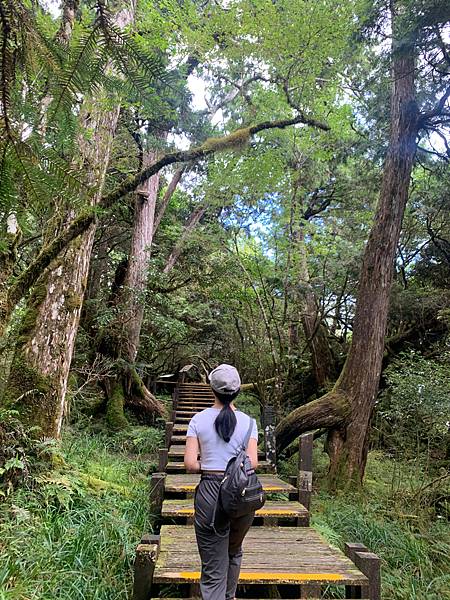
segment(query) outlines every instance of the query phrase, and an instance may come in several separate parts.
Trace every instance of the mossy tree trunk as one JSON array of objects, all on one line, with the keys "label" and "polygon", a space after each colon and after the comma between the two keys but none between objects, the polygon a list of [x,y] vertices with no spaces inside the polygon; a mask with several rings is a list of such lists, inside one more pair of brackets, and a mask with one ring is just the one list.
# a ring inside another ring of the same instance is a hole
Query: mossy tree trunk
[{"label": "mossy tree trunk", "polygon": [[[127,422],[124,413],[124,406],[127,404],[142,412],[162,414],[164,410],[163,406],[146,388],[136,370],[135,363],[138,351],[145,306],[145,295],[147,284],[148,267],[150,259],[154,230],[155,212],[160,178],[158,172],[140,186],[134,195],[134,213],[131,246],[123,285],[117,291],[114,302],[120,311],[120,317],[111,324],[100,336],[99,352],[117,361],[117,374],[105,381],[105,390],[107,401],[107,419],[112,428],[126,427]],[[157,151],[147,151],[144,155],[144,166],[151,164],[157,159]]]},{"label": "mossy tree trunk", "polygon": [[415,61],[411,46],[393,50],[392,68],[391,121],[389,145],[385,162],[379,200],[373,224],[365,250],[360,274],[352,341],[344,368],[332,392],[313,402],[297,409],[279,424],[276,431],[278,448],[283,449],[300,434],[312,428],[326,427],[330,430],[328,444],[330,459],[330,483],[332,487],[348,485],[352,482],[362,482],[367,458],[369,427],[378,389],[382,363],[390,293],[393,276],[395,255],[408,195],[411,172],[416,150],[416,139],[420,124],[419,113],[415,98]]},{"label": "mossy tree trunk", "polygon": [[[72,241],[40,277],[28,300],[25,316],[15,350],[5,394],[5,402],[15,405],[27,423],[39,426],[44,436],[59,438],[66,407],[67,382],[89,269],[96,224],[93,220],[78,238]],[[78,141],[81,166],[85,165],[87,181],[94,191],[91,202],[96,205],[101,197],[112,144],[120,110],[119,104],[107,110],[99,98],[86,100],[81,112],[82,131]],[[135,10],[135,0],[121,1],[115,17],[116,26],[123,28],[133,22]],[[75,216],[66,208],[65,216],[54,235],[60,235]]]}]

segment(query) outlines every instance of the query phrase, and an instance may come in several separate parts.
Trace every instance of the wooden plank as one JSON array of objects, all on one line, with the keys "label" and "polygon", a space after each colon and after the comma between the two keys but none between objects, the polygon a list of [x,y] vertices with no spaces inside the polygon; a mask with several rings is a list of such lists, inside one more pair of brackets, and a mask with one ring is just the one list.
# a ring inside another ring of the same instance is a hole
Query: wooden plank
[{"label": "wooden plank", "polygon": [[[343,585],[358,585],[367,584],[367,579],[342,552],[332,547],[313,529],[292,527],[278,528],[251,528],[243,543],[244,556],[241,571],[240,582],[245,583],[299,584],[336,583]],[[193,527],[181,526],[162,526],[161,531],[161,553],[155,569],[155,581],[161,583],[197,581],[200,576],[200,561]]]},{"label": "wooden plank", "polygon": [[[272,517],[288,519],[295,518],[303,518],[308,516],[308,512],[304,506],[297,502],[267,501],[264,506],[256,512],[256,517]],[[167,518],[190,517],[194,515],[194,511],[193,500],[189,499],[185,499],[171,500],[169,499],[164,501],[162,509],[162,516]]]},{"label": "wooden plank", "polygon": [[[166,492],[189,492],[194,491],[200,479],[200,475],[196,474],[171,474],[166,477],[165,484],[165,488]],[[267,475],[263,474],[259,476],[264,489],[268,493],[284,493],[295,492],[295,488],[274,475]]]},{"label": "wooden plank", "polygon": [[186,436],[184,435],[172,435],[170,442],[171,445],[176,444],[185,444],[186,440]]}]

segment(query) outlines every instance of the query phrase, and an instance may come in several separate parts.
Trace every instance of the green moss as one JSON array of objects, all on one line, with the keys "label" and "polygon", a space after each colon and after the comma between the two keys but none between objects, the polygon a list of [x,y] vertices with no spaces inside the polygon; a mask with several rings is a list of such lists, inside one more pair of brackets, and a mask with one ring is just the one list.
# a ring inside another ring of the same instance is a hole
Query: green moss
[{"label": "green moss", "polygon": [[45,299],[47,292],[47,277],[40,279],[36,284],[27,302],[27,307],[20,326],[18,336],[17,345],[23,347],[29,340],[33,333],[39,314],[39,309]]},{"label": "green moss", "polygon": [[78,309],[82,306],[83,300],[82,296],[78,294],[72,293],[66,293],[65,297],[65,301],[64,303],[66,310],[70,312]]},{"label": "green moss", "polygon": [[37,426],[36,435],[42,433],[46,435],[53,435],[52,428],[54,412],[52,399],[53,397],[51,380],[36,369],[28,360],[24,353],[24,347],[16,349],[10,373],[3,397],[4,404],[13,408],[19,412],[21,421],[27,426]]},{"label": "green moss", "polygon": [[36,322],[39,317],[39,310],[47,294],[47,276],[40,278],[29,297],[25,313],[20,326],[10,372],[3,396],[3,400],[6,406],[12,406],[19,412],[21,420],[25,425],[36,426],[41,429],[37,430],[35,434],[54,435],[53,427],[55,410],[53,405],[56,401],[51,378],[40,372],[39,368],[31,363],[26,354],[26,348],[35,331]]},{"label": "green moss", "polygon": [[124,408],[125,398],[123,388],[121,382],[116,382],[112,385],[114,386],[111,392],[108,396],[106,415],[107,422],[111,428],[116,430],[125,428],[129,425],[124,414]]},{"label": "green moss", "polygon": [[242,147],[246,145],[250,137],[250,128],[242,128],[225,137],[218,138],[214,137],[208,138],[202,145],[203,150],[208,153],[222,151]]}]

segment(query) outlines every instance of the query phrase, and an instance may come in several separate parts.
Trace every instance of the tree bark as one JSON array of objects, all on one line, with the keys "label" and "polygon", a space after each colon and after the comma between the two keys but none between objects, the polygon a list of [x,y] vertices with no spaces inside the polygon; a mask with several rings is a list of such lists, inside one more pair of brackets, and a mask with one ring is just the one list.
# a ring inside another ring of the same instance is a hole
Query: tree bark
[{"label": "tree bark", "polygon": [[[160,176],[156,173],[140,186],[134,196],[134,214],[132,238],[124,282],[115,295],[114,302],[120,311],[120,317],[109,326],[100,336],[99,351],[110,358],[121,361],[121,365],[117,365],[117,374],[105,381],[105,389],[107,400],[107,420],[112,427],[117,429],[126,426],[127,422],[124,413],[124,406],[127,404],[143,413],[164,415],[164,407],[144,385],[135,367],[145,307],[145,294],[147,286],[148,267],[151,255],[151,249],[155,227],[155,211],[158,193]],[[144,167],[154,162],[157,158],[157,152],[152,150],[144,152]],[[177,185],[172,185],[169,198]]]},{"label": "tree bark", "polygon": [[[415,97],[415,63],[413,46],[398,48],[393,47],[392,69],[391,122],[389,145],[385,162],[379,200],[373,224],[365,250],[360,274],[352,341],[344,368],[333,390],[341,398],[345,398],[348,405],[347,417],[337,426],[331,426],[328,443],[330,458],[330,484],[334,487],[362,481],[367,457],[369,425],[377,394],[382,363],[390,293],[393,276],[395,254],[407,200],[412,167],[416,150],[416,139],[419,128],[419,113]],[[277,426],[278,448],[282,449],[309,426],[302,422],[301,413],[293,412]],[[316,401],[320,406],[329,395]],[[314,427],[320,427],[321,423],[315,422]]]},{"label": "tree bark", "polygon": [[[96,224],[93,218],[78,237],[65,247],[64,251],[48,270],[40,275],[28,301],[25,317],[22,324],[5,393],[5,399],[8,404],[14,403],[22,415],[24,421],[40,427],[43,436],[59,438],[66,407],[67,382],[87,279]],[[98,100],[88,99],[84,104],[80,118],[85,131],[89,131],[91,135],[78,138],[81,163],[88,169],[87,182],[96,190],[92,199],[92,205],[98,205],[101,198],[111,148],[120,109],[118,105],[107,111]],[[135,0],[127,0],[115,15],[115,25],[122,29],[134,21]],[[74,217],[69,210],[68,217],[55,236],[65,235]]]}]

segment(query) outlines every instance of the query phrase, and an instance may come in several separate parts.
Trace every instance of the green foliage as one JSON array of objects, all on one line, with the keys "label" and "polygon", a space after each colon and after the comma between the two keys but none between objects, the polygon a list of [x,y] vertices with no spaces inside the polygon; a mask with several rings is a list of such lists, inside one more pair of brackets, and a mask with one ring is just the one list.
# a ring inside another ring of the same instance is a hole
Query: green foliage
[{"label": "green foliage", "polygon": [[35,477],[50,464],[56,464],[60,458],[58,450],[54,441],[42,441],[36,438],[39,431],[39,427],[25,427],[18,412],[4,407],[0,409],[0,498],[10,495],[19,485],[32,486]]},{"label": "green foliage", "polygon": [[148,486],[145,474],[148,468],[147,460],[140,459],[141,452],[154,452],[158,434],[150,428],[132,430],[130,443],[123,437],[66,431],[62,450],[66,463],[65,468],[43,474],[34,493],[23,489],[16,492],[0,506],[0,525],[2,533],[2,563],[0,569],[0,597],[10,600],[17,600],[27,597],[43,600],[49,598],[80,600],[86,598],[103,600],[131,598],[132,572],[135,545],[143,531],[148,531]]},{"label": "green foliage", "polygon": [[[447,556],[450,551],[450,529],[448,519],[448,502],[450,491],[448,479],[433,480],[423,467],[413,461],[395,460],[378,451],[369,452],[364,489],[331,497],[325,490],[328,459],[320,443],[315,443],[313,458],[314,490],[312,501],[312,525],[333,545],[342,549],[345,542],[358,542],[364,544],[381,558],[382,578],[382,597],[391,600],[448,600],[450,596],[450,580],[448,572]],[[280,464],[283,476],[296,474],[296,457]],[[432,505],[433,497],[447,498],[447,505]],[[328,597],[344,597],[343,592]],[[434,486],[435,495],[427,495]]]},{"label": "green foliage", "polygon": [[387,369],[385,374],[389,388],[384,393],[377,409],[377,425],[381,443],[392,452],[398,455],[413,457],[424,460],[448,458],[450,449],[448,417],[450,413],[449,355],[443,355],[440,361],[426,359],[416,352],[412,351],[400,355]]}]

